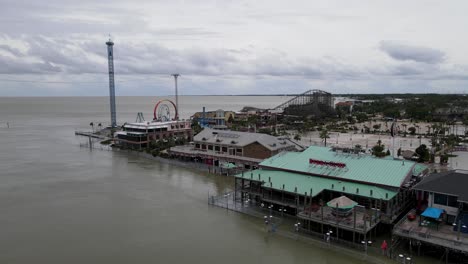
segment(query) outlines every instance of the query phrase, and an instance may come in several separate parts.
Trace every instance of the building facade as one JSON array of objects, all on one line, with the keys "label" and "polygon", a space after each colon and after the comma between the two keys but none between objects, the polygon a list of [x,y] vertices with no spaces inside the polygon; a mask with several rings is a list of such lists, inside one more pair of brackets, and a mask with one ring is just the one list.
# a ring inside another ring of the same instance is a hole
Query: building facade
[{"label": "building facade", "polygon": [[276,137],[264,134],[233,131],[222,131],[211,129],[205,129],[195,136],[193,140],[195,149],[214,153],[225,154],[236,156],[240,156],[258,159],[265,159],[284,151],[290,151],[295,150],[295,146],[287,138]]},{"label": "building facade", "polygon": [[232,111],[227,111],[220,109],[219,109],[215,111],[209,111],[197,112],[190,118],[195,121],[196,121],[203,127],[207,127],[217,129],[226,129],[227,127],[227,123],[235,118],[235,113]]},{"label": "building facade", "polygon": [[288,138],[276,137],[265,134],[245,132],[220,130],[206,128],[195,136],[190,146],[179,146],[173,147],[168,151],[173,157],[201,161],[209,165],[218,166],[224,162],[229,162],[244,169],[249,169],[257,166],[263,160],[284,151],[292,151],[296,150],[296,146]]},{"label": "building facade", "polygon": [[114,136],[116,143],[121,146],[133,149],[140,149],[148,147],[151,141],[166,140],[170,138],[175,140],[179,139],[183,139],[186,141],[192,141],[193,135],[190,121],[183,120],[181,121],[171,121],[163,122],[155,121],[147,122],[125,123],[122,127],[122,131],[116,132]]}]

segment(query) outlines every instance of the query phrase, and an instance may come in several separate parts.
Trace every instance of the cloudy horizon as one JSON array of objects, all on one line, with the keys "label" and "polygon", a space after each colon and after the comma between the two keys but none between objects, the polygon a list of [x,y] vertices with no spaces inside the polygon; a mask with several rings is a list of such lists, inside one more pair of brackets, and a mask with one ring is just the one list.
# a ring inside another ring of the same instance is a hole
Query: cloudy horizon
[{"label": "cloudy horizon", "polygon": [[465,93],[468,85],[468,53],[464,52],[467,42],[464,26],[468,22],[463,10],[468,10],[468,2],[464,1],[311,1],[202,1],[96,1],[86,0],[78,1],[58,0],[17,2],[12,0],[0,0],[0,96],[108,96],[107,60],[105,43],[110,33],[114,43],[116,90],[117,96],[140,95],[172,95],[173,83],[170,73],[180,73],[179,86],[182,95],[261,94],[287,94],[300,93],[310,89],[319,89],[339,94],[354,93]]}]

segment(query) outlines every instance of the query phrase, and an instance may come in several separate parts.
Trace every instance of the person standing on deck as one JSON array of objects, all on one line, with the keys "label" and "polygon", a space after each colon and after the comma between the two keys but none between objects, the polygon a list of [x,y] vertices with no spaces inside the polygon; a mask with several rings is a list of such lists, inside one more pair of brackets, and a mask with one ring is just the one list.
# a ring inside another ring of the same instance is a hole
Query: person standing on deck
[{"label": "person standing on deck", "polygon": [[382,253],[384,255],[386,255],[387,251],[388,244],[387,244],[386,240],[384,240],[381,245]]}]

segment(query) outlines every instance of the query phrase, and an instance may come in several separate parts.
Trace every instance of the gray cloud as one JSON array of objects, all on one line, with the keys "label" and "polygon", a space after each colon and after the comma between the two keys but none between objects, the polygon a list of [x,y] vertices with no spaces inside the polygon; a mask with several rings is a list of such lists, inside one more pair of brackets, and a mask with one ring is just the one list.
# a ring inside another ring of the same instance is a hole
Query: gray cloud
[{"label": "gray cloud", "polygon": [[62,72],[61,68],[54,65],[49,62],[27,62],[23,60],[16,60],[9,57],[4,56],[0,55],[0,74],[32,74],[55,73]]},{"label": "gray cloud", "polygon": [[[175,72],[185,74],[211,76],[234,75],[244,75],[251,76],[256,75],[279,76],[300,76],[306,78],[320,78],[325,74],[336,74],[344,71],[336,69],[332,62],[317,60],[296,60],[288,58],[283,54],[272,53],[248,59],[242,56],[246,50],[193,48],[189,49],[170,49],[154,43],[139,44],[131,43],[116,43],[114,47],[116,73],[128,75],[137,74],[169,74]],[[24,42],[28,48],[25,52],[21,52],[8,44],[1,44],[0,49],[9,52],[13,57],[0,56],[0,62],[4,65],[16,65],[8,68],[8,73],[23,72],[43,74],[58,72],[77,74],[98,73],[105,73],[107,69],[106,47],[104,41],[76,41],[69,39],[48,38],[40,36],[31,36],[15,39]],[[27,61],[25,57],[32,59]],[[35,70],[29,70],[34,66]]]},{"label": "gray cloud", "polygon": [[380,44],[380,50],[384,52],[389,56],[396,60],[405,61],[412,61],[425,63],[432,64],[442,63],[445,59],[445,53],[436,49],[429,48],[425,47],[412,46],[388,41],[382,41]]},{"label": "gray cloud", "polygon": [[[383,49],[394,51],[406,50],[394,55],[402,59],[390,64],[382,64],[378,66],[361,67],[341,61],[329,56],[314,58],[307,57],[297,58],[291,57],[286,52],[271,50],[258,55],[254,46],[248,46],[237,49],[222,49],[193,47],[188,49],[174,49],[152,42],[122,42],[116,41],[114,48],[116,74],[128,76],[137,75],[167,75],[178,71],[183,75],[189,75],[222,78],[226,76],[237,76],[237,78],[260,78],[264,77],[297,78],[308,80],[342,81],[365,80],[383,78],[389,78],[431,80],[465,80],[467,76],[464,66],[450,67],[444,64],[435,64],[434,61],[441,61],[441,57],[431,56],[426,54],[440,54],[437,52],[426,52],[432,49],[400,49],[398,45],[382,44]],[[59,38],[39,36],[27,36],[17,37],[4,35],[4,44],[0,44],[0,50],[7,54],[0,56],[0,73],[7,74],[106,74],[107,68],[106,47],[104,43],[105,39],[95,40],[91,39],[87,40],[68,38]],[[28,48],[19,50],[11,41],[16,42],[21,42]],[[403,54],[407,54],[405,58],[414,58],[403,60]],[[408,52],[411,50],[417,50],[417,52]]]}]

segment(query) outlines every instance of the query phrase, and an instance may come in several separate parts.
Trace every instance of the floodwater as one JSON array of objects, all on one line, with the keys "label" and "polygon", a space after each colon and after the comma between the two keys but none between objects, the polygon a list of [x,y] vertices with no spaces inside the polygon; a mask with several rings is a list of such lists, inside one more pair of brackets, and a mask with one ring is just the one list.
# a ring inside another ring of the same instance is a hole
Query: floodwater
[{"label": "floodwater", "polygon": [[[146,159],[126,153],[80,148],[78,143],[83,139],[74,136],[74,129],[89,129],[89,122],[108,124],[108,97],[92,97],[88,98],[0,98],[0,263],[269,263],[366,263],[365,259],[351,256],[341,252],[266,233],[261,220],[207,205],[207,194],[221,193],[232,187],[232,178],[210,175],[177,166]],[[205,105],[209,111],[221,108],[228,110],[238,110],[245,105],[272,107],[288,99],[287,97],[189,97],[181,97],[182,117],[187,117]],[[118,122],[134,121],[137,112],[144,112],[146,119],[151,119],[152,107],[158,98],[142,97],[118,97],[117,102]]]}]

